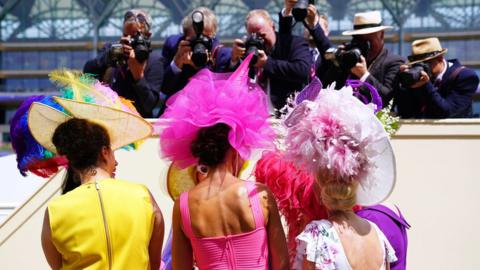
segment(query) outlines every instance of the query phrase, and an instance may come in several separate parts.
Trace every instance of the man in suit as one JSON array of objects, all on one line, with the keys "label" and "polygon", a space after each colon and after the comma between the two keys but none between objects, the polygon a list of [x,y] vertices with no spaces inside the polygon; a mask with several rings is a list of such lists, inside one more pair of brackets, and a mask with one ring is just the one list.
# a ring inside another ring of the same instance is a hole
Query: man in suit
[{"label": "man in suit", "polygon": [[426,38],[428,39],[416,40],[412,43],[412,55],[409,56],[409,65],[405,65],[401,66],[402,73],[409,72],[415,64],[421,63],[425,63],[421,69],[421,75],[418,81],[409,86],[402,86],[396,96],[398,113],[403,118],[465,118],[472,117],[472,104],[473,96],[477,89],[480,80],[474,71],[465,67],[456,59],[446,61],[443,55],[448,51],[442,47],[438,38]]},{"label": "man in suit", "polygon": [[82,72],[91,74],[101,81],[107,84],[121,96],[127,99],[132,100],[135,107],[142,117],[149,118],[156,116],[154,110],[161,102],[161,95],[160,90],[163,78],[163,64],[160,55],[152,51],[146,60],[141,61],[136,57],[135,52],[130,43],[131,38],[139,33],[147,40],[151,35],[150,31],[152,23],[151,17],[145,11],[132,9],[126,12],[124,18],[123,35],[120,39],[119,44],[124,53],[125,63],[112,63],[111,43],[107,43],[99,53],[97,57],[86,62]]},{"label": "man in suit", "polygon": [[[217,72],[228,69],[227,68],[231,52],[230,48],[223,47],[215,36],[217,31],[217,20],[213,11],[205,7],[199,7],[191,11],[182,21],[183,34],[173,35],[167,38],[162,49],[162,55],[164,59],[165,76],[161,91],[169,97],[182,89],[187,83],[189,78],[196,74],[198,70],[205,67]],[[211,48],[207,48],[208,60],[206,66],[197,66],[192,60],[192,54],[191,41],[196,35],[193,24],[192,14],[200,11],[203,15],[204,28],[202,34],[213,42]]]},{"label": "man in suit", "polygon": [[353,37],[351,42],[360,48],[362,54],[361,59],[356,65],[348,69],[338,65],[333,61],[326,59],[327,51],[332,45],[318,20],[313,19],[316,13],[316,9],[314,5],[309,5],[308,12],[305,25],[308,29],[320,53],[322,64],[317,66],[317,75],[321,80],[324,85],[328,85],[336,81],[336,88],[341,88],[345,83],[347,79],[357,79],[369,83],[375,87],[382,98],[383,106],[387,106],[398,86],[398,76],[400,65],[404,63],[404,59],[397,55],[390,53],[384,46],[384,30],[392,28],[391,27],[382,25],[382,19],[379,11],[373,11],[355,14],[353,30],[343,32],[343,35],[351,36]]},{"label": "man in suit", "polygon": [[[254,66],[258,72],[257,79],[260,85],[269,95],[272,107],[276,109],[281,109],[286,103],[286,99],[295,91],[300,91],[304,85],[309,82],[310,76],[311,57],[309,51],[307,42],[301,37],[283,33],[276,33],[274,24],[266,10],[252,10],[248,14],[245,20],[246,31],[248,35],[255,35],[264,41],[265,50],[258,50],[258,59]],[[246,52],[245,41],[240,39],[234,40],[230,62],[230,68],[238,66]]]},{"label": "man in suit", "polygon": [[[313,76],[322,72],[322,62],[321,51],[325,54],[325,51],[333,46],[327,38],[329,34],[328,17],[323,14],[319,14],[314,5],[309,5],[307,9],[307,16],[302,23],[306,26],[304,30],[304,37],[309,44],[309,49],[312,60],[311,75]],[[279,14],[279,33],[291,34],[294,20],[292,12],[297,0],[284,0],[284,7]],[[317,36],[322,35],[326,37],[314,39],[313,36]],[[321,43],[317,41],[322,41]]]}]

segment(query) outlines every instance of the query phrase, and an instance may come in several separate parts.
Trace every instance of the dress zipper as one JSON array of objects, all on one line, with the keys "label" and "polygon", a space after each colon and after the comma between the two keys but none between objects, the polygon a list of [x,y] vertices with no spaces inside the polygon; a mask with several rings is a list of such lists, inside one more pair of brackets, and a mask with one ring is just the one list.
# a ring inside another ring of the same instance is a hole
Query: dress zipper
[{"label": "dress zipper", "polygon": [[110,237],[108,227],[105,211],[103,201],[101,194],[100,188],[98,182],[95,182],[95,185],[99,199],[100,202],[102,215],[103,219],[104,227],[106,235],[107,247],[107,253],[109,265],[109,269],[111,270],[112,268],[112,257]]}]

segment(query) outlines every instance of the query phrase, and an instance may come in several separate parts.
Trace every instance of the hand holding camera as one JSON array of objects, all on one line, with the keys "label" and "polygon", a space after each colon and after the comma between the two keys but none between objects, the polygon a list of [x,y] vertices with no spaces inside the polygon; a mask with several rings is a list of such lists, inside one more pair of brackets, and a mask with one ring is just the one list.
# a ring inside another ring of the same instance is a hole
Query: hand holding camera
[{"label": "hand holding camera", "polygon": [[367,65],[365,58],[363,55],[360,55],[360,62],[357,62],[355,66],[350,69],[350,72],[356,76],[358,78],[362,78],[364,74],[368,72]]},{"label": "hand holding camera", "polygon": [[182,69],[184,65],[188,65],[195,66],[192,61],[191,56],[192,56],[192,52],[190,44],[190,42],[186,40],[181,40],[179,43],[177,51],[174,57],[174,62],[177,67],[181,69]]},{"label": "hand holding camera", "polygon": [[309,29],[313,29],[317,24],[319,22],[319,18],[317,14],[317,10],[314,4],[309,4],[307,8],[307,15],[305,19],[305,21]]},{"label": "hand holding camera", "polygon": [[309,5],[314,5],[316,1],[312,0],[298,0],[295,4],[292,10],[292,14],[295,20],[295,21],[300,22],[304,21],[306,18],[308,14],[308,9]]},{"label": "hand holding camera", "polygon": [[107,64],[113,66],[123,66],[127,65],[127,61],[131,58],[133,58],[141,64],[144,64],[148,58],[151,52],[151,43],[148,37],[144,36],[139,30],[134,37],[127,36],[121,37],[119,43],[113,43],[111,46],[107,56],[108,57]]},{"label": "hand holding camera", "polygon": [[231,62],[236,65],[240,60],[240,59],[244,58],[246,50],[244,41],[240,39],[235,39],[233,43],[232,52]]},{"label": "hand holding camera", "polygon": [[411,66],[407,65],[401,65],[400,68],[399,78],[400,82],[404,87],[413,88],[419,88],[429,82],[431,77],[433,76],[430,68],[428,64],[423,62],[419,62],[412,65]]},{"label": "hand holding camera", "polygon": [[[326,60],[332,61],[334,65],[340,68],[345,72],[352,72],[355,67],[357,67],[357,64],[362,63],[362,57],[364,62],[367,57],[371,47],[370,43],[367,41],[362,41],[353,39],[351,43],[341,45],[336,48],[331,48],[327,50],[324,56]],[[362,69],[359,65],[355,70],[359,75],[362,71]],[[362,65],[366,70],[366,63]]]},{"label": "hand holding camera", "polygon": [[288,16],[292,14],[292,11],[294,7],[298,1],[299,0],[284,0],[284,15]]}]

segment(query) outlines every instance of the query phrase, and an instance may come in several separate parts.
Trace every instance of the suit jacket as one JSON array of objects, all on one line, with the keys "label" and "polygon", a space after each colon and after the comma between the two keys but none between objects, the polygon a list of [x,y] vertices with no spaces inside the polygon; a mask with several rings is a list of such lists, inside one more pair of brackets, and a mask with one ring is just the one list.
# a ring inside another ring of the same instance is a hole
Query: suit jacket
[{"label": "suit jacket", "polygon": [[[463,67],[457,59],[447,61],[452,64],[447,69],[438,85],[429,82],[423,86],[417,89],[413,89],[401,88],[396,95],[396,104],[399,115],[403,118],[465,118],[472,117],[473,112],[472,105],[473,96],[475,93],[479,84],[479,78],[473,70]],[[460,68],[463,68],[458,72],[455,71]]]},{"label": "suit jacket", "polygon": [[137,81],[133,77],[127,66],[121,67],[109,67],[107,61],[107,57],[111,44],[106,44],[97,57],[86,62],[82,72],[92,74],[96,78],[102,81],[105,77],[107,70],[112,77],[108,83],[111,88],[120,96],[133,101],[135,107],[142,117],[149,118],[154,117],[153,109],[161,102],[161,95],[160,90],[164,76],[163,63],[161,56],[153,51],[148,58],[143,78]]},{"label": "suit jacket", "polygon": [[[198,70],[189,65],[184,66],[181,72],[177,74],[173,71],[170,65],[173,60],[178,48],[180,41],[184,39],[183,35],[179,34],[177,35],[173,35],[168,37],[165,42],[162,51],[162,55],[164,59],[165,78],[162,87],[162,92],[169,97],[184,88],[188,81]],[[231,48],[224,47],[219,43],[218,39],[214,38],[212,46],[213,50],[212,51],[214,60],[213,64],[208,66],[208,68],[215,72],[218,72],[226,70],[230,62],[231,54]]]},{"label": "suit jacket", "polygon": [[[389,53],[387,49],[383,48],[379,55],[370,63],[366,63],[370,74],[366,79],[366,81],[375,87],[382,98],[383,105],[387,106],[398,86],[398,75],[401,65],[406,62],[402,57]],[[320,53],[320,55],[317,66],[316,74],[320,79],[324,86],[330,85],[331,83],[336,82],[336,87],[340,88],[344,86],[347,79],[359,79],[348,71],[344,71],[340,68],[335,66],[332,62],[325,59],[325,54],[326,50],[333,47],[333,45],[318,23],[313,29],[308,29]]]},{"label": "suit jacket", "polygon": [[[270,98],[273,106],[277,109],[281,109],[286,103],[287,98],[296,91],[300,91],[309,82],[310,76],[311,57],[307,43],[303,38],[289,34],[276,33],[276,42],[271,52],[260,76],[260,84],[264,89],[269,82],[270,88]],[[233,71],[230,66],[226,71]],[[231,62],[229,57],[228,62]]]}]

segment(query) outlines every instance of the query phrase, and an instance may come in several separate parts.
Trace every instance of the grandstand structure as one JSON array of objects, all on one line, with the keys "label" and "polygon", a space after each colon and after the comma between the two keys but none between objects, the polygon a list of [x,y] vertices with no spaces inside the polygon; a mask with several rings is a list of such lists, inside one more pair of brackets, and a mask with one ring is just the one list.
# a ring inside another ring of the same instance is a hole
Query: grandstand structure
[{"label": "grandstand structure", "polygon": [[[126,11],[132,8],[140,8],[149,12],[153,19],[153,48],[160,51],[164,40],[169,35],[179,33],[181,20],[193,7],[206,6],[214,10],[219,21],[219,29],[217,36],[228,45],[234,38],[241,37],[245,34],[243,19],[249,10],[257,8],[267,9],[276,21],[285,0],[39,0],[0,0],[0,129],[3,141],[8,140],[8,122],[19,103],[28,96],[55,92],[55,87],[49,82],[47,75],[52,69],[63,68],[82,69],[84,62],[95,55],[104,42],[117,40],[121,34],[123,16]],[[352,27],[353,14],[362,11],[377,9],[382,11],[384,23],[395,27],[386,34],[387,45],[391,50],[404,56],[410,54],[410,42],[415,39],[433,36],[439,37],[443,46],[449,49],[448,58],[458,58],[465,65],[473,68],[480,74],[480,50],[475,49],[480,46],[480,0],[317,0],[315,3],[320,12],[328,15],[332,41],[339,43],[349,39],[341,36],[341,32]],[[480,98],[477,97],[476,112],[480,112]],[[301,32],[302,25],[298,24],[295,28],[297,32]]]}]

